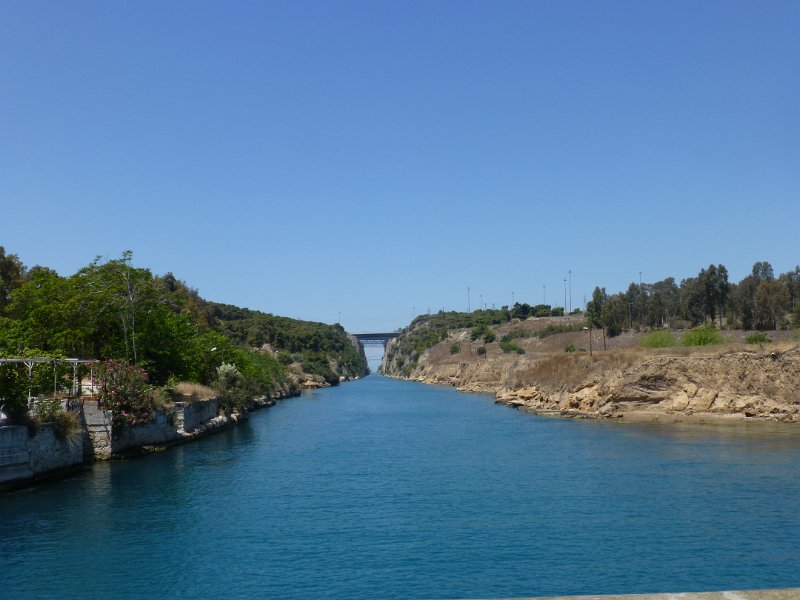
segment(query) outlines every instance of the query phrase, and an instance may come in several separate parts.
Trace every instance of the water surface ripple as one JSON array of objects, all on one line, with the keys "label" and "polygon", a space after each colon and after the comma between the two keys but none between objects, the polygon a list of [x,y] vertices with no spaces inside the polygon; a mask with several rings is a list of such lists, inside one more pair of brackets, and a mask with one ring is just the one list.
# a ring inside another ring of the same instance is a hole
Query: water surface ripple
[{"label": "water surface ripple", "polygon": [[733,589],[800,586],[800,429],[785,427],[650,426],[541,418],[492,404],[490,396],[374,377],[335,388],[317,391],[253,414],[248,424],[161,454],[96,466],[68,479],[0,496],[0,560],[3,598],[185,598],[226,596],[233,598],[465,598]]}]

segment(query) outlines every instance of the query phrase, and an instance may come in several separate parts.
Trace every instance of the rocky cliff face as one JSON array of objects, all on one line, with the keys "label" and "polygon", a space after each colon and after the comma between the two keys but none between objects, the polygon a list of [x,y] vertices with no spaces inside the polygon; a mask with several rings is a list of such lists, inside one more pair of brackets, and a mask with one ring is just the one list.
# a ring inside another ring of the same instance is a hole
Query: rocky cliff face
[{"label": "rocky cliff face", "polygon": [[[408,378],[428,383],[455,385],[461,390],[496,393],[496,401],[534,412],[567,416],[665,420],[724,418],[730,420],[761,420],[800,422],[800,345],[786,343],[763,347],[735,345],[691,350],[683,348],[648,350],[633,347],[597,352],[591,357],[586,352],[529,352],[523,355],[502,353],[489,347],[486,355],[478,356],[474,348],[462,348],[467,342],[466,332],[454,332],[445,340],[421,354]],[[382,367],[389,376],[404,376],[390,363]],[[463,346],[459,352],[451,352],[459,342]]]}]

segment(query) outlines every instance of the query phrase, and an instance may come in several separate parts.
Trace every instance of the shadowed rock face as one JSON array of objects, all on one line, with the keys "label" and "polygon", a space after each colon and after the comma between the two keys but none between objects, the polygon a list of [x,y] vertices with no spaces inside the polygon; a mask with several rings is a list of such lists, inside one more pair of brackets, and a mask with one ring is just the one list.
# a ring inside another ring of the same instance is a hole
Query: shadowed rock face
[{"label": "shadowed rock face", "polygon": [[767,590],[733,591],[694,593],[673,593],[661,594],[586,596],[551,597],[542,597],[534,600],[796,600],[800,599],[800,587],[791,589]]}]

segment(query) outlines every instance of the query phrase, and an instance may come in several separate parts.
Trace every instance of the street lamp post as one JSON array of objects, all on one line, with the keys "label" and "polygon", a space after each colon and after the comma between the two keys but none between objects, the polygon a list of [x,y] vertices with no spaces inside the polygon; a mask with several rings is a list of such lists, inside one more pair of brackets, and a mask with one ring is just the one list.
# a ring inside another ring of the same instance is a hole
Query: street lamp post
[{"label": "street lamp post", "polygon": [[588,330],[589,334],[589,345],[590,359],[592,356],[592,334],[591,327],[583,327],[583,330]]}]

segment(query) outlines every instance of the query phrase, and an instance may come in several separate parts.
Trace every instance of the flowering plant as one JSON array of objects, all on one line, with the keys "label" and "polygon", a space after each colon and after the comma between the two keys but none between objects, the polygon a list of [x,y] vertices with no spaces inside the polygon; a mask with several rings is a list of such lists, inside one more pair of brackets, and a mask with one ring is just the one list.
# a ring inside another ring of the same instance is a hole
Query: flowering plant
[{"label": "flowering plant", "polygon": [[113,412],[113,426],[132,426],[150,421],[154,418],[155,403],[152,386],[148,383],[148,374],[144,369],[127,363],[112,360],[103,364],[100,376],[100,389],[99,400],[102,407]]}]

